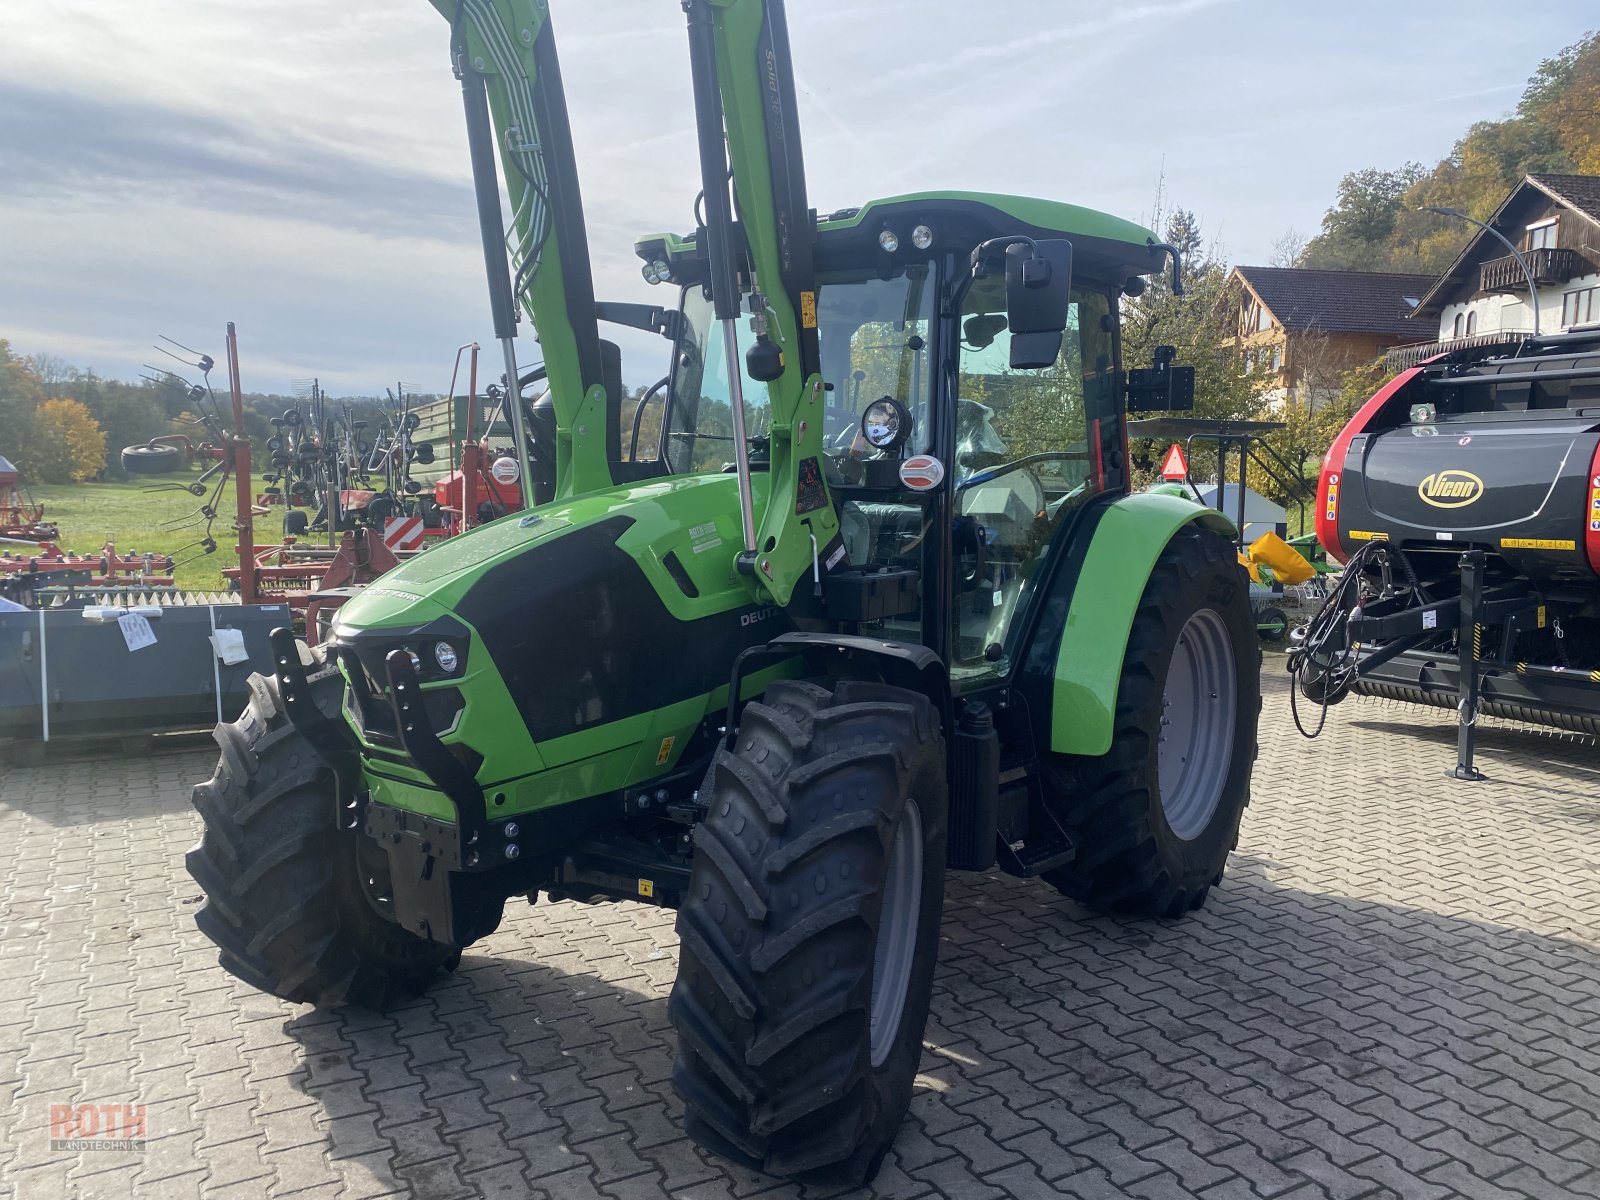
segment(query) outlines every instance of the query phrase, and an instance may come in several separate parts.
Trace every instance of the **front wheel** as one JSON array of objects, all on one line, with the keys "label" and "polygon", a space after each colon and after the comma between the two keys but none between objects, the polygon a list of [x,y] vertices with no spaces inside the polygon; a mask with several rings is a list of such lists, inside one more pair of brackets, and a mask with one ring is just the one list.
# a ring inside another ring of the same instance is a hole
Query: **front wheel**
[{"label": "front wheel", "polygon": [[[218,946],[221,967],[259,990],[292,1002],[331,1006],[347,1003],[377,1009],[419,993],[441,969],[454,969],[461,951],[425,941],[396,924],[385,910],[388,882],[387,856],[358,829],[342,828],[335,775],[308,740],[287,720],[275,679],[265,679],[238,720],[215,727],[221,755],[214,776],[193,789],[192,800],[202,819],[202,838],[186,855],[187,869],[206,896],[194,919],[200,930]],[[329,716],[338,715],[343,680],[329,671],[310,685],[313,699]]]},{"label": "front wheel", "polygon": [[681,1039],[673,1080],[686,1105],[688,1134],[713,1151],[771,1174],[854,1186],[872,1178],[893,1140],[909,1103],[929,1007],[942,910],[947,798],[945,752],[936,711],[922,695],[883,685],[846,680],[829,689],[810,683],[778,682],[745,710],[734,749],[720,752],[706,783],[708,814],[698,828],[689,888],[678,919],[682,956],[668,1011]]},{"label": "front wheel", "polygon": [[1202,906],[1210,887],[1220,880],[1249,798],[1260,707],[1260,649],[1245,576],[1230,543],[1219,534],[1191,526],[1177,533],[1158,559],[1134,616],[1118,690],[1111,749],[1101,757],[1050,755],[1043,768],[1046,798],[1053,814],[1078,845],[1075,860],[1043,877],[1068,897],[1106,912],[1172,917]]}]

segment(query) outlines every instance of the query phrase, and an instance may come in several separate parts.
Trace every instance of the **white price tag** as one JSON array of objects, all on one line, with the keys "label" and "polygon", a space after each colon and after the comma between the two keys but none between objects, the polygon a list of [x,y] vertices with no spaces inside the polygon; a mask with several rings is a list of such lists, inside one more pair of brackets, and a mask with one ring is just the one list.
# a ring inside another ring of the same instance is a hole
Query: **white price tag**
[{"label": "white price tag", "polygon": [[1437,610],[1425,610],[1422,615],[1422,628],[1426,630],[1436,629],[1438,624],[1438,615]]},{"label": "white price tag", "polygon": [[125,612],[118,619],[118,624],[129,651],[135,651],[155,644],[157,640],[149,622],[144,616],[136,612]]}]

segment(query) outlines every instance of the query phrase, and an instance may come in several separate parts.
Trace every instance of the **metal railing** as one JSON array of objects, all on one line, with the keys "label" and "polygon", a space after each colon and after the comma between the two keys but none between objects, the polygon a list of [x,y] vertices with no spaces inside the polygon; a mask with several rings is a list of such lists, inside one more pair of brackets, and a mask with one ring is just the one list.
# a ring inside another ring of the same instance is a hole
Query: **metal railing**
[{"label": "metal railing", "polygon": [[1384,355],[1384,366],[1388,371],[1397,372],[1417,365],[1422,361],[1440,354],[1483,346],[1504,346],[1511,349],[1533,335],[1529,330],[1503,330],[1462,337],[1399,346],[1391,349]]}]

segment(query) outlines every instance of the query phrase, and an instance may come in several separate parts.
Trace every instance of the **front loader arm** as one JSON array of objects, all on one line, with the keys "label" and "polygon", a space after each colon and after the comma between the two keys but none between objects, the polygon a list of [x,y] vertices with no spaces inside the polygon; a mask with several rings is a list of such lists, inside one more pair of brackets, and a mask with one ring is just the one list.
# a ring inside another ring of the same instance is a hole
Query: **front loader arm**
[{"label": "front loader arm", "polygon": [[[619,459],[620,398],[604,370],[585,227],[569,124],[547,4],[540,0],[429,0],[451,24],[451,59],[463,87],[496,334],[506,351],[509,390],[517,392],[514,343],[517,304],[527,313],[540,343],[556,414],[556,497],[563,498],[613,485],[611,463]],[[491,138],[500,161],[512,207],[511,235],[505,237],[492,155],[487,144]],[[513,405],[513,422],[522,440],[521,415]],[[484,93],[492,123],[481,118]],[[524,471],[524,502],[533,503]]]},{"label": "front loader arm", "polygon": [[[824,386],[819,367],[815,271],[813,265],[815,222],[808,206],[794,85],[783,0],[683,0],[691,30],[691,66],[697,75],[714,74],[722,121],[699,121],[703,143],[720,123],[726,130],[726,166],[731,177],[740,231],[756,293],[765,299],[757,330],[782,353],[781,371],[766,381],[771,411],[771,488],[765,510],[755,514],[754,555],[747,555],[757,587],[782,606],[788,603],[798,582],[812,575],[816,558],[838,534],[838,521],[823,478]],[[715,65],[696,52],[695,23],[708,21],[714,33]],[[702,160],[722,158],[720,144],[710,156],[702,144]]]}]

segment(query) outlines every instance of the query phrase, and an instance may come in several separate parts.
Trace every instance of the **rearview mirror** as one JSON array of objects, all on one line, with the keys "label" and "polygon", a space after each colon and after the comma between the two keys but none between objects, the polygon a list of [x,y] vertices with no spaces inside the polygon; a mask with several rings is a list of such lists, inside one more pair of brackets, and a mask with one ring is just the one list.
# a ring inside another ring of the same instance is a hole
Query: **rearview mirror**
[{"label": "rearview mirror", "polygon": [[1010,367],[1015,370],[1047,368],[1056,364],[1069,312],[1072,265],[1072,244],[1065,239],[1013,243],[1005,249],[1007,322],[1010,332]]}]

